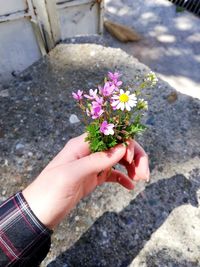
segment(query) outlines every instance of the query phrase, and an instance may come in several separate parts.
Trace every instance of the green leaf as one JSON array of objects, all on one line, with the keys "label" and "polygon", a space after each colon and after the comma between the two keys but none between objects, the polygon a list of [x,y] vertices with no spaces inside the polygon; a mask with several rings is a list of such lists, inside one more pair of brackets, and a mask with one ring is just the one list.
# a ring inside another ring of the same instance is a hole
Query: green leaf
[{"label": "green leaf", "polygon": [[103,141],[96,139],[92,140],[91,139],[90,148],[92,152],[96,152],[106,150],[107,147],[106,146]]},{"label": "green leaf", "polygon": [[139,123],[134,123],[130,125],[129,125],[126,130],[128,133],[129,137],[135,138],[134,137],[135,135],[140,134],[145,131],[146,127],[146,126]]},{"label": "green leaf", "polygon": [[107,143],[108,148],[111,148],[118,144],[117,140],[116,139],[116,138],[111,139],[113,140],[109,140],[108,145]]}]

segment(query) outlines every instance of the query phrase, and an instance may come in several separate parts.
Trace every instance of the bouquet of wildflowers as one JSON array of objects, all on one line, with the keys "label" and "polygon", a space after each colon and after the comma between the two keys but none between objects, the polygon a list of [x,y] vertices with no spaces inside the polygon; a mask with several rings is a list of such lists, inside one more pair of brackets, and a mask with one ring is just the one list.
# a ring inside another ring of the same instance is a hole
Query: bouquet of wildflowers
[{"label": "bouquet of wildflowers", "polygon": [[98,89],[90,89],[87,95],[82,89],[72,93],[73,97],[76,101],[83,113],[86,126],[87,135],[86,139],[89,143],[91,152],[103,151],[115,146],[117,144],[122,143],[126,144],[126,140],[130,138],[134,138],[136,134],[138,134],[144,131],[146,127],[141,123],[141,119],[144,113],[144,110],[148,110],[148,103],[142,97],[142,89],[150,87],[156,84],[157,78],[153,72],[148,73],[141,83],[135,87],[125,87],[120,79],[121,75],[117,72],[113,73],[109,72],[107,77],[104,80],[103,86],[98,86]]}]

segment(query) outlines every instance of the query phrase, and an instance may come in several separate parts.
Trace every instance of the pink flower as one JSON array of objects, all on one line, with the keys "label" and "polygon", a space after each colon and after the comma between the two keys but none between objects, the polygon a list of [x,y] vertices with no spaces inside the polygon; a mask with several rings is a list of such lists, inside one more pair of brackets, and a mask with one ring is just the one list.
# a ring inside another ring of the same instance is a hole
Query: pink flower
[{"label": "pink flower", "polygon": [[86,94],[83,96],[89,99],[92,100],[96,99],[97,95],[97,88],[96,90],[90,89],[89,91],[89,95]]},{"label": "pink flower", "polygon": [[109,96],[113,93],[115,89],[115,85],[113,83],[107,82],[104,84],[104,87],[101,87],[99,88],[102,95],[105,96]]},{"label": "pink flower", "polygon": [[76,92],[72,92],[72,95],[74,99],[79,101],[84,98],[83,97],[82,94],[83,96],[83,91],[79,90],[75,93]]},{"label": "pink flower", "polygon": [[104,110],[102,108],[101,104],[97,103],[99,102],[93,101],[92,104],[91,111],[90,109],[90,114],[92,117],[92,119],[96,119],[100,117],[104,112]]},{"label": "pink flower", "polygon": [[117,110],[116,106],[117,106],[115,102],[117,100],[113,99],[113,96],[110,100],[110,104],[113,110]]},{"label": "pink flower", "polygon": [[111,73],[113,72],[108,72],[108,76],[111,81],[115,81],[118,80],[121,75],[119,72]]},{"label": "pink flower", "polygon": [[114,129],[113,131],[114,125],[115,124],[108,124],[107,121],[103,121],[103,122],[100,127],[100,132],[104,134],[105,135],[114,135]]},{"label": "pink flower", "polygon": [[113,81],[113,83],[114,83],[116,87],[118,87],[122,85],[122,81]]},{"label": "pink flower", "polygon": [[104,99],[103,101],[103,97],[101,97],[97,96],[94,102],[96,102],[100,105],[103,105]]},{"label": "pink flower", "polygon": [[117,72],[113,73],[112,72],[108,72],[108,76],[111,81],[110,84],[112,84],[116,87],[115,90],[119,90],[118,86],[119,88],[122,84],[122,81],[120,81],[118,80],[121,75],[121,74]]}]

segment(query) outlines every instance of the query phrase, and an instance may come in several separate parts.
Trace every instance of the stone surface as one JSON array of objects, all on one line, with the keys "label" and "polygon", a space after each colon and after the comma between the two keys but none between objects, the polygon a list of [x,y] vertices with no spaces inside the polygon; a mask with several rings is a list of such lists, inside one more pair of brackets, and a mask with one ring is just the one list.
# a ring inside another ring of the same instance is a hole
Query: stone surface
[{"label": "stone surface", "polygon": [[81,122],[80,121],[78,117],[76,116],[78,115],[72,114],[69,119],[70,123],[73,124]]},{"label": "stone surface", "polygon": [[[200,153],[199,133],[200,129],[200,101],[191,97],[178,93],[176,101],[168,101],[168,96],[173,94],[175,90],[160,79],[155,89],[147,89],[151,96],[149,100],[149,110],[144,119],[150,127],[143,136],[138,139],[149,154],[151,170],[151,183],[147,185],[141,183],[137,184],[134,191],[130,192],[117,185],[107,184],[97,188],[95,192],[83,200],[79,204],[54,232],[51,250],[41,266],[106,266],[113,267],[130,266],[184,266],[199,266],[200,251],[199,230],[200,221],[199,208],[199,197],[200,181],[199,177]],[[0,189],[0,201],[25,186],[38,175],[41,170],[69,139],[83,132],[84,128],[82,123],[72,124],[68,121],[72,113],[81,118],[80,112],[77,108],[71,96],[71,92],[80,88],[90,89],[97,86],[102,81],[108,70],[118,70],[123,73],[124,84],[131,84],[137,77],[141,79],[149,70],[146,66],[140,63],[134,58],[119,49],[107,48],[99,45],[85,44],[80,45],[76,44],[70,45],[65,44],[57,47],[46,57],[28,69],[7,88],[10,97],[0,97],[0,128],[2,133],[0,137]],[[17,144],[24,144],[23,152],[19,156],[15,152]]]},{"label": "stone surface", "polygon": [[5,90],[0,90],[0,97],[8,97],[9,96],[9,92],[6,88]]}]

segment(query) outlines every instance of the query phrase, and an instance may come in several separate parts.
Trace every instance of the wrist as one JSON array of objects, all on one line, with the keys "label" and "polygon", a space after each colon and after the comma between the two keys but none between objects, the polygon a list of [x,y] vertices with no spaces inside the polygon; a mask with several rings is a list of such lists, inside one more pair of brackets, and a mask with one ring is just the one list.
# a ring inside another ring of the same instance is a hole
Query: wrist
[{"label": "wrist", "polygon": [[54,229],[69,212],[71,210],[70,205],[70,203],[66,201],[65,205],[57,200],[56,200],[55,196],[51,195],[50,191],[46,187],[43,191],[40,185],[40,187],[37,186],[37,182],[33,182],[33,183],[23,190],[22,193],[25,199],[29,205],[31,209],[35,215],[41,222],[44,225],[49,229]]}]

